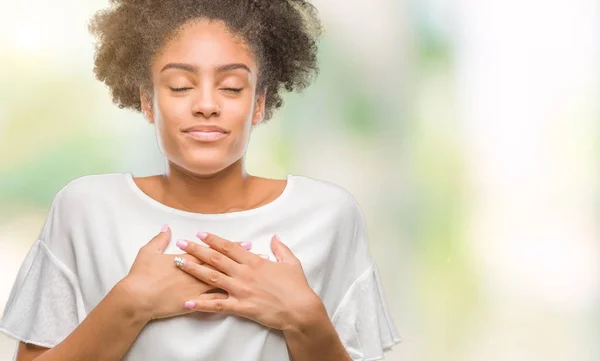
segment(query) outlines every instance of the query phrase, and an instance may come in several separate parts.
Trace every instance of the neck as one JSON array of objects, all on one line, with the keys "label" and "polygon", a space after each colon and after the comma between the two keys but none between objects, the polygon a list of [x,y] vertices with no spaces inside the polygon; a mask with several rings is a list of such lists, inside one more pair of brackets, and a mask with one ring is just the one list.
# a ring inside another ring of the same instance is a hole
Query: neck
[{"label": "neck", "polygon": [[166,174],[161,176],[162,194],[162,202],[173,207],[197,213],[223,213],[245,209],[249,201],[250,185],[254,177],[248,175],[245,171],[243,157],[230,166],[217,173],[208,175],[200,175],[194,174],[168,162]]}]

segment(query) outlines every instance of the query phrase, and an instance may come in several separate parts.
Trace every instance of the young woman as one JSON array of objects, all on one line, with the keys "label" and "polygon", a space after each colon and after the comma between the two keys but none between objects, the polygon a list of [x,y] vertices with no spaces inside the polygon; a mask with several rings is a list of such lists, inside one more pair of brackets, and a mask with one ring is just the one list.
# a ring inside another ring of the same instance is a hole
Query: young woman
[{"label": "young woman", "polygon": [[321,28],[314,8],[304,0],[113,0],[110,8],[95,15],[89,28],[98,41],[95,63],[96,76],[109,87],[116,105],[137,110],[155,127],[159,145],[167,161],[166,174],[137,178],[128,173],[92,175],[73,180],[57,194],[46,222],[21,267],[3,315],[0,330],[18,340],[17,361],[133,360],[154,361],[255,361],[376,360],[400,340],[388,310],[375,264],[370,256],[364,219],[353,197],[339,186],[301,176],[288,175],[284,180],[260,178],[246,173],[243,160],[253,127],[269,119],[282,102],[280,92],[304,89],[317,70],[317,41]]}]

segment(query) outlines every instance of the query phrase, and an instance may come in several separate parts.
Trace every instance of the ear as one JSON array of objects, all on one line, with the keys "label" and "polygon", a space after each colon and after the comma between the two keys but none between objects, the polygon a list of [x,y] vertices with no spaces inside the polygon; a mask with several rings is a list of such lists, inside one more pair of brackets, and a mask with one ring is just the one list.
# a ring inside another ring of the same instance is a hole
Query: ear
[{"label": "ear", "polygon": [[257,125],[261,123],[264,119],[265,113],[266,89],[262,94],[260,94],[256,102],[256,105],[252,121],[252,125]]},{"label": "ear", "polygon": [[144,117],[149,124],[154,124],[154,118],[152,108],[152,101],[149,94],[144,90],[140,87],[140,96],[141,110]]}]

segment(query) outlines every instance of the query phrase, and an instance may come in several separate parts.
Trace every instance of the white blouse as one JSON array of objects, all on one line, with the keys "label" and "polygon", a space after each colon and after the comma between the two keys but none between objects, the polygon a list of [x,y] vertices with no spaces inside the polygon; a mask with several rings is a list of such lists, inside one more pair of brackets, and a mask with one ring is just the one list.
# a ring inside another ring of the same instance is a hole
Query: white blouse
[{"label": "white blouse", "polygon": [[[310,286],[320,296],[343,343],[353,360],[369,361],[383,359],[383,353],[401,340],[388,311],[377,268],[370,255],[364,218],[354,198],[344,189],[333,184],[301,176],[288,175],[285,191],[273,202],[251,210],[220,214],[199,214],[171,208],[149,197],[138,188],[129,172],[86,176],[73,180],[57,193],[44,226],[21,266],[0,322],[0,331],[17,340],[51,348],[66,338],[86,316],[128,272],[140,248],[159,232],[163,224],[170,224],[173,239],[164,253],[169,254],[184,253],[173,243],[182,238],[201,243],[194,235],[199,231],[209,232],[233,241],[252,240],[252,252],[268,255],[275,260],[269,246],[272,234],[278,234],[301,262]],[[235,315],[197,312],[149,322],[123,359],[127,361],[275,361],[290,360],[283,333]]]}]

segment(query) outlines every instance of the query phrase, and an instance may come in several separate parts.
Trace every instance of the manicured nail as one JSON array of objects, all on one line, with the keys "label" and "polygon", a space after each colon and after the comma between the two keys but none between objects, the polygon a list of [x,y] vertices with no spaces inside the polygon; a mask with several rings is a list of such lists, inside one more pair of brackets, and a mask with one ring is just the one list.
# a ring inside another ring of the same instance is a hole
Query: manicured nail
[{"label": "manicured nail", "polygon": [[161,229],[162,234],[163,233],[168,231],[169,227],[169,225],[168,224],[164,224]]},{"label": "manicured nail", "polygon": [[251,241],[245,241],[241,243],[242,248],[246,250],[250,250],[252,246],[252,245]]},{"label": "manicured nail", "polygon": [[198,232],[196,236],[201,240],[203,240],[207,237],[207,233],[205,232]]},{"label": "manicured nail", "polygon": [[195,302],[193,301],[187,301],[184,303],[184,307],[188,309],[191,309],[195,307]]},{"label": "manicured nail", "polygon": [[264,254],[260,254],[259,256],[264,259],[269,259],[269,256]]},{"label": "manicured nail", "polygon": [[280,235],[275,234],[274,237],[277,241],[281,242],[281,240],[279,236]]},{"label": "manicured nail", "polygon": [[188,246],[188,242],[184,240],[177,240],[176,244],[178,248],[184,249]]}]

